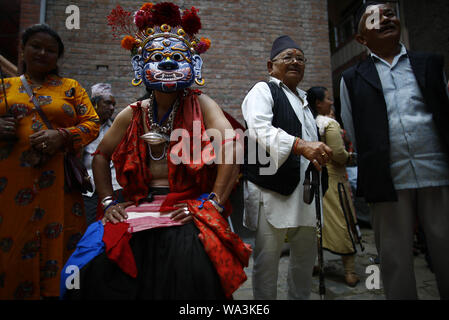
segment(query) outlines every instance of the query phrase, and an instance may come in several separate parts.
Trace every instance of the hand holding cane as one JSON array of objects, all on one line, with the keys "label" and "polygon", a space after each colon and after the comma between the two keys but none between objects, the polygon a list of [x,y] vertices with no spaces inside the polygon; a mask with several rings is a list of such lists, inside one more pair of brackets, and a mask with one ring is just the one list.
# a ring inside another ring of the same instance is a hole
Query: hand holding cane
[{"label": "hand holding cane", "polygon": [[[320,190],[320,174],[311,161],[308,167],[305,174],[304,189],[304,200],[307,204],[311,204],[315,197],[316,217],[317,246],[318,252],[319,278],[319,289],[320,299],[324,301],[325,293],[324,270],[323,250],[322,243],[322,228],[321,213]],[[312,175],[312,181],[310,181],[310,175]]]}]

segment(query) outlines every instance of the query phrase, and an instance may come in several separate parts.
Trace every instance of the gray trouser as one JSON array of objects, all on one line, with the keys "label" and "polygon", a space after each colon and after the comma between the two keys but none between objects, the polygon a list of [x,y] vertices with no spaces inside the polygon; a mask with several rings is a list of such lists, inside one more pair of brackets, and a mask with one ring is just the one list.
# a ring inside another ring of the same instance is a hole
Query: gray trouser
[{"label": "gray trouser", "polygon": [[376,245],[379,254],[384,291],[387,299],[418,299],[414,269],[413,240],[416,217],[425,234],[428,250],[435,274],[441,299],[449,299],[449,186],[417,189],[397,190],[398,202],[387,202],[372,204],[371,209]]},{"label": "gray trouser", "polygon": [[259,217],[255,240],[255,246],[253,254],[254,263],[252,276],[254,300],[275,300],[277,297],[277,288],[278,272],[280,257],[283,245],[287,235],[290,246],[290,255],[287,279],[288,285],[288,293],[287,298],[290,300],[304,300],[309,299],[311,293],[313,268],[317,253],[316,231],[315,227],[301,227],[281,229],[274,228],[267,220],[264,210],[263,205],[259,206]]}]

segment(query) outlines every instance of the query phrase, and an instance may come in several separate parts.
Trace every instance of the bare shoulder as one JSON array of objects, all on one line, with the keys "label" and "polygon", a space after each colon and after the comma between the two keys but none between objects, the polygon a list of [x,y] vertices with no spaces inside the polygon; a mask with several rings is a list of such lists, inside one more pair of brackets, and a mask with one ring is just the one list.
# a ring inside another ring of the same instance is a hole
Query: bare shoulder
[{"label": "bare shoulder", "polygon": [[199,97],[199,100],[203,117],[205,122],[206,128],[232,128],[221,108],[214,100],[205,94],[201,94]]},{"label": "bare shoulder", "polygon": [[126,107],[121,111],[118,114],[115,118],[113,124],[113,126],[125,126],[127,127],[131,121],[133,116],[133,110],[131,106],[132,105],[129,105]]},{"label": "bare shoulder", "polygon": [[203,116],[205,119],[210,118],[208,119],[215,118],[225,118],[225,116],[220,106],[210,97],[204,94],[199,95],[199,100]]},{"label": "bare shoulder", "polygon": [[125,108],[116,116],[110,129],[106,133],[99,146],[99,148],[101,147],[102,152],[106,154],[112,155],[116,147],[120,142],[125,134],[132,120],[133,116],[133,110],[131,105]]},{"label": "bare shoulder", "polygon": [[216,109],[221,111],[221,109],[219,106],[212,98],[205,94],[201,94],[200,96],[199,94],[199,100],[201,108],[204,114],[204,111],[212,110]]}]

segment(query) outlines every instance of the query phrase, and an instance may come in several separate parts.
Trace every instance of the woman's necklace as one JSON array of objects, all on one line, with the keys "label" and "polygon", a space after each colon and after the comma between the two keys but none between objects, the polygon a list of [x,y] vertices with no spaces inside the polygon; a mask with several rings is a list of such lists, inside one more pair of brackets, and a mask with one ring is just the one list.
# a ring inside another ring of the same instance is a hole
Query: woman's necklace
[{"label": "woman's necklace", "polygon": [[[176,113],[179,106],[179,97],[177,97],[175,101],[166,114],[162,118],[160,122],[156,119],[157,115],[157,105],[154,99],[154,93],[152,93],[150,97],[150,101],[146,109],[145,108],[146,114],[145,119],[149,132],[145,134],[140,137],[148,143],[149,151],[150,158],[155,161],[159,161],[167,157],[167,148],[170,141],[170,135],[173,128],[173,124]],[[154,157],[151,149],[151,145],[159,145],[163,143],[164,147],[162,154],[158,157]],[[165,125],[163,124],[166,119]]]}]

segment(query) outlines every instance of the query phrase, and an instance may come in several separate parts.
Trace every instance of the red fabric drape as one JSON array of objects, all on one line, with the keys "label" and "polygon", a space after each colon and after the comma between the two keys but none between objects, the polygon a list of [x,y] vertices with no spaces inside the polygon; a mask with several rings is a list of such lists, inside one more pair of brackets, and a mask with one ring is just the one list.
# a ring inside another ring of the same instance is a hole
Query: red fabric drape
[{"label": "red fabric drape", "polygon": [[194,200],[188,200],[187,202],[189,209],[193,215],[195,224],[200,231],[199,237],[210,259],[215,267],[220,278],[221,284],[227,298],[231,298],[233,292],[239,288],[241,284],[248,279],[243,268],[248,266],[249,259],[252,251],[250,246],[242,241],[237,234],[232,232],[228,223],[218,211],[213,206],[210,202],[205,202],[202,209],[199,209],[200,201]]},{"label": "red fabric drape", "polygon": [[[182,100],[174,121],[173,129],[180,129],[180,136],[178,140],[170,142],[168,157],[168,179],[171,192],[162,205],[161,211],[173,211],[173,205],[179,203],[187,203],[194,218],[194,222],[200,231],[200,238],[208,255],[215,267],[220,278],[226,296],[230,298],[235,290],[247,279],[243,269],[248,265],[251,249],[249,245],[243,243],[237,234],[230,231],[229,225],[223,217],[210,203],[206,202],[201,210],[197,207],[201,202],[191,199],[197,199],[200,195],[211,191],[216,177],[216,165],[205,165],[215,157],[211,142],[204,138],[205,134],[205,128],[198,98],[199,90],[190,90]],[[136,105],[132,105],[133,117],[125,136],[116,149],[112,157],[116,170],[117,180],[124,190],[125,199],[133,201],[137,204],[139,200],[146,198],[148,194],[151,177],[148,166],[148,155],[146,142],[139,138],[144,132],[142,121],[143,110],[140,101]],[[115,227],[109,227],[109,222],[105,227],[105,234],[103,238],[106,245],[108,257],[119,265],[123,271],[135,277],[137,273],[128,242],[132,236],[126,231],[128,224],[124,223],[117,224],[127,226]],[[175,165],[171,160],[175,158],[184,160],[182,164]],[[111,231],[119,235],[110,236]],[[226,206],[230,212],[229,200]],[[189,149],[189,153],[181,152]]]}]

